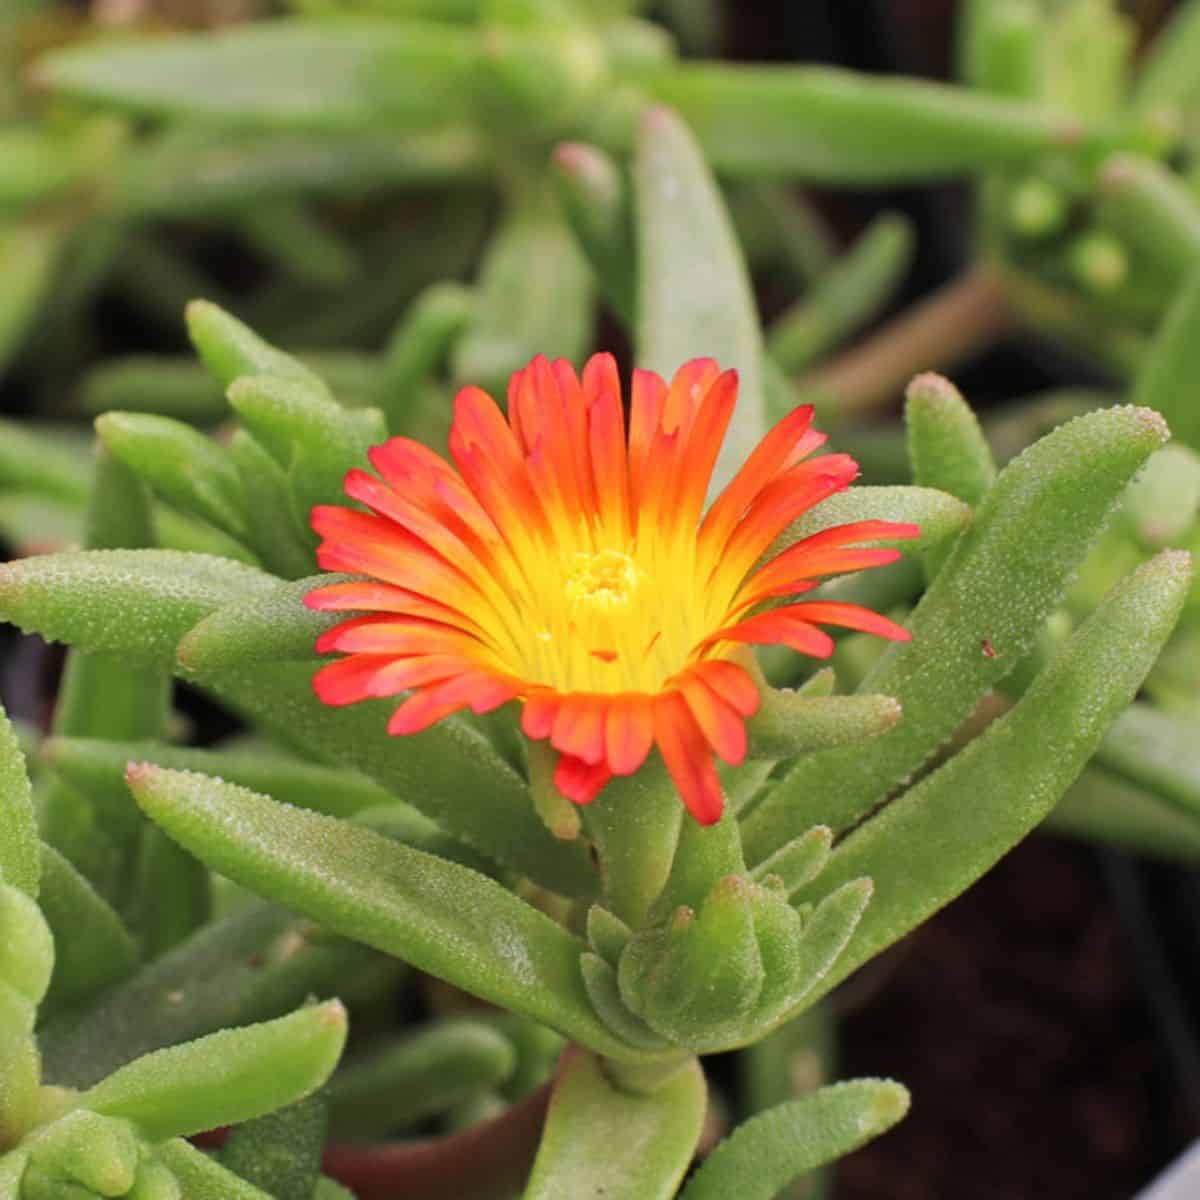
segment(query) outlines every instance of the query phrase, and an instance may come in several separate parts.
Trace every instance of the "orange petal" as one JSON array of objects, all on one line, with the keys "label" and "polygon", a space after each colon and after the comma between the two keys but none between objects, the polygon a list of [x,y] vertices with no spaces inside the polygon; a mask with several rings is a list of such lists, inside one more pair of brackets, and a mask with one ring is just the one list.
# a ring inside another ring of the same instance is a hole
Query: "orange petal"
[{"label": "orange petal", "polygon": [[705,640],[711,644],[723,640],[765,645],[784,644],[800,653],[819,658],[828,658],[835,647],[830,637],[810,623],[790,613],[788,608],[781,608],[754,616],[718,631]]},{"label": "orange petal", "polygon": [[761,698],[758,688],[750,674],[739,664],[723,659],[705,659],[692,668],[693,673],[702,674],[706,684],[721,696],[735,711],[744,717],[754,716],[760,706]]},{"label": "orange petal", "polygon": [[486,712],[498,707],[517,693],[513,684],[482,672],[460,675],[417,692],[396,709],[388,723],[388,732],[393,735],[405,735],[419,732],[447,716],[468,706],[475,712]]},{"label": "orange petal", "polygon": [[776,611],[794,613],[803,620],[842,627],[870,633],[892,640],[906,642],[911,640],[911,633],[903,627],[881,615],[861,606],[840,602],[813,601],[795,604]]},{"label": "orange petal", "polygon": [[592,477],[601,522],[608,531],[622,541],[627,540],[631,532],[627,451],[619,380],[615,362],[610,354],[597,354],[590,358],[584,369],[582,385],[588,408],[588,428]]},{"label": "orange petal", "polygon": [[563,754],[578,758],[589,764],[600,762],[604,757],[605,744],[604,731],[604,707],[596,698],[584,695],[568,695],[563,697],[553,724],[550,738],[551,744]]},{"label": "orange petal", "polygon": [[586,805],[595,798],[613,776],[605,762],[590,764],[568,755],[561,755],[554,771],[554,784],[561,794],[579,805]]},{"label": "orange petal", "polygon": [[478,640],[456,629],[434,622],[406,618],[366,616],[350,619],[328,630],[317,639],[315,646],[318,653],[332,652],[401,655],[448,652],[467,655],[482,649]]},{"label": "orange petal", "polygon": [[712,825],[720,819],[723,806],[721,787],[709,746],[683,698],[678,692],[670,692],[653,697],[655,739],[669,773],[685,805],[701,825]]},{"label": "orange petal", "polygon": [[394,661],[390,656],[361,654],[348,656],[326,664],[314,674],[312,682],[314,692],[322,703],[334,706],[348,705],[369,698],[372,694],[369,689],[371,682],[378,673]]},{"label": "orange petal", "polygon": [[532,693],[527,697],[523,708],[521,725],[523,731],[531,740],[541,740],[549,737],[562,699],[555,693],[549,690]]},{"label": "orange petal", "polygon": [[637,694],[624,694],[613,698],[608,705],[605,720],[605,757],[613,774],[621,776],[630,775],[642,766],[653,744],[654,736],[654,721],[651,701],[648,697]]},{"label": "orange petal", "polygon": [[858,464],[846,454],[830,454],[806,461],[779,475],[759,493],[727,541],[718,561],[719,570],[744,574],[769,547],[789,523],[830,496],[847,488],[859,474]]},{"label": "orange petal", "polygon": [[628,450],[631,497],[635,509],[639,507],[646,486],[651,449],[658,430],[667,393],[667,386],[660,376],[650,371],[635,369],[632,375],[629,444]]},{"label": "orange petal", "polygon": [[759,492],[773,480],[779,472],[792,465],[824,443],[826,436],[810,429],[813,407],[806,405],[797,408],[777,423],[767,434],[713,504],[701,527],[701,542],[707,552],[718,553],[736,524]]},{"label": "orange petal", "polygon": [[476,666],[457,655],[425,654],[391,660],[368,684],[367,695],[374,697],[387,697],[409,689],[427,686],[459,675],[475,672]]},{"label": "orange petal", "polygon": [[815,550],[795,546],[779,556],[750,579],[739,594],[739,603],[752,604],[769,597],[809,590],[812,584],[805,586],[805,582],[819,577],[840,574],[887,565],[898,560],[902,556],[898,550],[881,548],[837,547]]},{"label": "orange petal", "polygon": [[702,673],[688,671],[678,678],[677,685],[706,741],[721,759],[732,766],[744,762],[747,749],[747,737],[743,718],[717,693],[706,685]]}]

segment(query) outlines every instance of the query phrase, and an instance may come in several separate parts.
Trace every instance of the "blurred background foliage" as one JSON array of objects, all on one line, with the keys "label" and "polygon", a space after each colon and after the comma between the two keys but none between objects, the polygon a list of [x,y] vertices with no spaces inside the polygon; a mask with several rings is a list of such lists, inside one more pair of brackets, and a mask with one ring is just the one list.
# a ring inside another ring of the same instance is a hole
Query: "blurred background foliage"
[{"label": "blurred background foliage", "polygon": [[[952,373],[981,416],[987,462],[1003,463],[1069,417],[1127,400],[1164,412],[1176,438],[1131,489],[1030,656],[980,708],[973,729],[1005,709],[1117,579],[1164,547],[1200,548],[1200,40],[1200,4],[1101,0],[721,4],[711,0],[300,0],[282,7],[250,0],[0,0],[0,532],[14,555],[108,541],[95,496],[121,495],[123,466],[150,483],[159,546],[217,552],[295,578],[312,570],[300,512],[279,527],[247,529],[228,497],[273,470],[256,452],[253,396],[226,397],[227,377],[189,352],[183,311],[196,296],[215,302],[316,371],[347,414],[323,470],[382,432],[356,410],[377,406],[387,430],[443,444],[454,388],[472,381],[502,394],[508,374],[538,351],[579,361],[595,347],[616,349],[624,364],[707,352],[739,363],[745,400],[769,419],[807,400],[873,483],[929,483],[976,505],[972,481],[932,477],[920,458],[921,398],[909,396],[907,431],[899,419],[909,378],[929,369]],[[1162,864],[1200,859],[1200,595],[1194,587],[1178,629],[1140,694],[1048,823],[1102,849],[1026,848],[1027,881],[1005,863],[980,893],[849,986],[847,1034],[847,1068],[903,1077],[933,1113],[861,1155],[845,1168],[845,1195],[937,1195],[930,1178],[965,1178],[959,1145],[1014,1173],[988,1197],[1021,1194],[1086,1156],[1101,1165],[1091,1194],[1126,1194],[1200,1127],[1200,986],[1180,953],[1200,932],[1196,877]],[[465,1012],[461,996],[400,990],[421,1014],[446,1021],[345,1074],[328,1095],[333,1130],[361,1121],[382,1089],[410,1088],[428,1100],[400,1123],[453,1130],[532,1093],[559,1046],[537,1026]],[[148,922],[159,971],[180,979],[206,961],[191,932],[213,914],[236,942],[305,947],[269,1002],[245,980],[221,995],[220,1020],[257,1021],[302,1001],[314,978],[360,972],[360,1006],[387,1027],[397,967],[352,942],[318,939],[230,885],[210,900],[193,890]],[[165,838],[141,851],[136,887],[63,796],[95,767],[60,735],[220,743],[224,775],[253,787],[252,757],[225,714],[188,697],[189,730],[171,728],[162,699],[107,730],[73,728],[69,670],[43,785],[51,839],[115,908],[128,912],[158,873],[193,869]],[[686,197],[651,212],[630,160],[646,105],[667,104],[686,122],[719,184],[755,294],[736,324],[707,297],[728,292],[698,269],[655,290],[655,248],[692,235]],[[826,1008],[718,1068],[747,1113],[833,1074],[833,1010]],[[4,683],[10,711],[44,725],[54,664],[30,642],[9,641]],[[974,997],[974,1043],[936,1055],[890,1049],[906,1029],[946,1038],[937,992]],[[1047,1142],[1035,1095],[1057,1088],[1086,1154]],[[852,634],[838,645],[838,682],[851,688],[869,672],[878,648]],[[1025,991],[998,1004],[988,984],[1011,966],[1047,1009],[1024,1016]],[[890,575],[888,602],[903,613],[926,582],[915,563]],[[71,994],[50,995],[61,1055],[73,1055]],[[1002,1088],[981,1128],[960,1128],[977,1088]],[[422,1083],[450,1060],[471,1087],[444,1097]],[[785,654],[764,662],[775,683],[801,682],[802,664]],[[711,337],[687,350],[669,332],[683,319]],[[127,1052],[209,1032],[180,1026]],[[1069,980],[1055,969],[1062,939],[1076,948]],[[1006,1065],[1029,1042],[1041,1072]],[[1110,846],[1127,846],[1157,861],[1135,866]],[[93,459],[92,418],[105,452]]]}]

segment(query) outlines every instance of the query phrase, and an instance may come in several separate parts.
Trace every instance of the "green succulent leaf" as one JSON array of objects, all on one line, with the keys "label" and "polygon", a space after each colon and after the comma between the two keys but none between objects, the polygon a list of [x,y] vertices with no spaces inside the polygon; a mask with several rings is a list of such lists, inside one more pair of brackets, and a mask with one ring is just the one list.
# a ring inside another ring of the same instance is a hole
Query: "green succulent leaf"
[{"label": "green succulent leaf", "polygon": [[374,951],[344,939],[321,936],[307,923],[272,905],[256,902],[200,929],[185,942],[95,998],[86,1008],[54,1015],[38,1030],[47,1082],[79,1088],[90,1087],[139,1056],[226,1028],[279,1017],[311,998],[347,997],[371,978],[394,978],[398,967]]},{"label": "green succulent leaf", "polygon": [[1187,864],[1200,863],[1200,819],[1155,794],[1097,767],[1089,767],[1068,790],[1043,823],[1044,830],[1123,847],[1133,851]]},{"label": "green succulent leaf", "polygon": [[1163,415],[1176,439],[1195,450],[1200,450],[1200,409],[1193,403],[1189,382],[1200,367],[1200,276],[1200,258],[1197,258],[1172,302],[1156,333],[1134,382],[1133,397],[1136,402],[1155,409]]},{"label": "green succulent leaf", "polygon": [[908,1091],[896,1082],[864,1078],[823,1088],[808,1097],[785,1102],[756,1116],[741,1125],[711,1153],[680,1194],[680,1200],[720,1200],[737,1194],[740,1200],[772,1200],[795,1178],[824,1164],[837,1160],[890,1128],[905,1116],[910,1104]]},{"label": "green succulent leaf", "polygon": [[191,426],[173,418],[144,413],[109,412],[96,419],[96,430],[105,447],[174,507],[211,522],[235,538],[246,539],[246,501],[237,469],[226,451]]},{"label": "green succulent leaf", "polygon": [[53,934],[37,903],[29,894],[12,885],[0,884],[0,983],[13,989],[31,1003],[35,1005],[41,1001],[50,983],[55,958]]},{"label": "green succulent leaf", "polygon": [[[218,749],[180,748],[156,741],[113,741],[83,738],[50,738],[40,747],[43,761],[80,791],[92,795],[103,792],[106,807],[131,802],[124,776],[128,763],[145,761],[168,768],[210,775],[271,795],[292,805],[345,818],[367,809],[397,804],[394,797],[385,789],[349,767],[332,768],[308,762],[278,750],[265,750],[261,747]],[[425,823],[431,832],[436,828],[414,812],[413,819]]]},{"label": "green succulent leaf", "polygon": [[810,899],[849,879],[870,875],[877,893],[848,946],[818,990],[825,991],[954,898],[1000,858],[1048,814],[1094,752],[1111,722],[1128,704],[1154,662],[1177,619],[1190,582],[1190,559],[1179,551],[1165,551],[1122,581],[1010,710],[964,750],[856,829],[835,849],[821,875],[799,895]]},{"label": "green succulent leaf", "polygon": [[780,315],[768,330],[767,348],[776,365],[792,375],[812,367],[819,358],[872,320],[888,303],[911,266],[916,237],[909,219],[897,213],[885,213],[875,218],[847,251],[815,281],[810,292]]},{"label": "green succulent leaf", "polygon": [[238,377],[262,374],[292,380],[307,385],[316,392],[328,396],[327,389],[321,377],[294,357],[276,349],[243,323],[217,305],[205,300],[195,300],[188,305],[185,314],[189,337],[207,368],[223,388],[228,388]]},{"label": "green succulent leaf", "polygon": [[113,652],[141,661],[170,660],[182,635],[220,605],[272,588],[279,581],[254,567],[214,556],[161,549],[78,551],[32,557],[0,566],[0,616],[25,630],[90,651]]},{"label": "green succulent leaf", "polygon": [[456,342],[452,356],[452,376],[460,384],[480,385],[497,397],[504,396],[511,373],[524,367],[536,354],[566,358],[578,365],[591,339],[593,308],[591,273],[549,188],[535,191],[507,210],[483,255],[477,283],[473,318]]},{"label": "green succulent leaf", "polygon": [[272,1195],[242,1178],[182,1138],[173,1138],[163,1142],[155,1148],[155,1157],[176,1182],[184,1200],[276,1200]]},{"label": "green succulent leaf", "polygon": [[467,1098],[504,1083],[515,1070],[516,1057],[512,1042],[492,1025],[479,1020],[461,1019],[435,1022],[407,1036],[385,1038],[349,1061],[333,1078],[328,1091],[331,1135],[361,1139],[390,1134],[421,1118],[444,1113]]},{"label": "green succulent leaf", "polygon": [[345,1041],[347,1026],[345,1008],[336,1000],[302,1009],[289,1016],[239,1029],[219,1031],[191,1043],[159,1050],[129,1064],[77,1097],[79,1105],[97,1113],[131,1120],[143,1136],[152,1141],[196,1133],[256,1117],[303,1098],[326,1081],[336,1065]]},{"label": "green succulent leaf", "polygon": [[723,64],[686,64],[661,70],[642,81],[654,98],[677,109],[693,128],[700,146],[715,170],[724,173],[844,184],[896,182],[979,172],[1030,163],[1055,153],[1093,154],[1106,140],[1077,118],[1036,104],[996,97],[958,87],[914,79],[881,77],[818,66],[735,66]]},{"label": "green succulent leaf", "polygon": [[940,375],[926,373],[915,378],[907,389],[905,415],[914,481],[919,485],[939,489],[972,506],[979,505],[996,478],[996,465],[977,418],[952,383]]},{"label": "green succulent leaf", "polygon": [[322,923],[329,929],[386,951],[465,989],[559,1029],[576,1040],[618,1058],[637,1057],[594,1016],[579,975],[578,958],[585,945],[548,918],[477,872],[395,843],[369,831],[317,814],[303,812],[220,781],[145,765],[130,770],[131,789],[148,814],[213,869]]},{"label": "green succulent leaf", "polygon": [[4,710],[0,705],[0,881],[20,889],[33,898],[37,896],[41,871],[39,840],[31,789],[24,758],[16,733]]},{"label": "green succulent leaf", "polygon": [[1157,710],[1145,704],[1135,703],[1119,716],[1105,735],[1096,757],[1097,764],[1200,817],[1200,751],[1197,722]]},{"label": "green succulent leaf", "polygon": [[316,22],[277,20],[211,33],[175,36],[168,41],[81,44],[45,56],[37,65],[37,80],[62,95],[149,115],[272,128],[331,129],[386,124],[391,128],[419,129],[442,125],[464,112],[470,97],[470,70],[476,61],[471,42],[461,31],[437,25],[356,22],[339,26]]},{"label": "green succulent leaf", "polygon": [[523,1200],[556,1200],[585,1195],[584,1188],[609,1200],[670,1200],[693,1158],[703,1121],[707,1097],[704,1076],[698,1062],[690,1060],[655,1091],[639,1096],[614,1085],[597,1059],[576,1048],[570,1048],[561,1061],[539,1150]]},{"label": "green succulent leaf", "polygon": [[260,1187],[276,1200],[311,1200],[320,1172],[321,1156],[328,1122],[327,1105],[321,1092],[286,1107],[244,1123],[232,1130],[219,1155],[221,1165],[250,1183]]},{"label": "green succulent leaf", "polygon": [[614,160],[596,147],[578,143],[564,143],[556,149],[553,161],[554,176],[560,199],[570,225],[595,275],[600,291],[628,328],[633,326],[636,314],[636,277],[632,202],[628,184]]},{"label": "green succulent leaf", "polygon": [[336,708],[323,705],[311,691],[311,661],[239,664],[209,671],[193,659],[182,673],[302,753],[355,768],[435,821],[445,831],[490,858],[514,868],[547,887],[568,895],[591,898],[596,890],[595,874],[582,841],[562,842],[552,836],[538,818],[523,781],[480,731],[452,717],[417,735],[401,738],[386,735],[386,716],[393,705],[381,701]]},{"label": "green succulent leaf", "polygon": [[1145,459],[1166,440],[1167,429],[1158,415],[1142,408],[1116,408],[1082,417],[1049,435],[1005,467],[910,619],[913,642],[889,647],[863,680],[859,690],[891,695],[903,706],[903,721],[868,744],[818,752],[802,758],[744,821],[743,831],[748,861],[754,865],[813,823],[845,828],[921,767],[969,714],[980,698],[1022,659],[1123,490]]},{"label": "green succulent leaf", "polygon": [[685,362],[700,355],[712,357],[724,368],[739,371],[738,404],[714,471],[712,490],[721,488],[744,462],[766,431],[766,410],[761,376],[763,349],[762,337],[747,270],[713,174],[687,124],[667,108],[646,111],[639,127],[633,170],[638,255],[637,354],[639,364],[668,378]]},{"label": "green succulent leaf", "polygon": [[63,857],[49,845],[42,845],[42,875],[39,902],[55,941],[54,970],[45,1002],[46,1011],[77,1005],[90,999],[107,987],[133,973],[141,959],[137,942],[116,913],[93,889],[86,879]]}]

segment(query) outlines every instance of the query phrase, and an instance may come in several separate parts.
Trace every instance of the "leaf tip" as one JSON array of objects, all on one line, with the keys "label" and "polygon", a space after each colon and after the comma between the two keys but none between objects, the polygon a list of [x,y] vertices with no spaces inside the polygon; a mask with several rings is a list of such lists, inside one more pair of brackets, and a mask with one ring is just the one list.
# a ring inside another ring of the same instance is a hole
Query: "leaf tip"
[{"label": "leaf tip", "polygon": [[906,1087],[894,1080],[876,1080],[876,1089],[866,1116],[866,1123],[873,1128],[881,1130],[895,1124],[906,1116],[911,1106],[911,1095]]},{"label": "leaf tip", "polygon": [[1150,436],[1159,445],[1165,444],[1170,438],[1171,434],[1167,421],[1157,410],[1143,406],[1138,406],[1133,409],[1133,414],[1136,421]]},{"label": "leaf tip", "polygon": [[964,401],[959,389],[945,376],[933,371],[927,371],[914,376],[907,386],[905,393],[908,405],[929,408],[943,408],[962,405]]}]

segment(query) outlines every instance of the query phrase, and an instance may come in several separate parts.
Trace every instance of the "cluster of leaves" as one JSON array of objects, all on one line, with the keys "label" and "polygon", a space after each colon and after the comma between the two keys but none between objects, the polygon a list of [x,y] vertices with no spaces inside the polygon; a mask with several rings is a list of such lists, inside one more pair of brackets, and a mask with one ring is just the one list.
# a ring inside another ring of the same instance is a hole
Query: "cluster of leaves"
[{"label": "cluster of leaves", "polygon": [[[0,444],[0,527],[24,549],[73,540],[85,549],[27,556],[0,568],[0,617],[70,647],[50,737],[36,749],[36,812],[11,730],[0,747],[0,1196],[335,1197],[319,1158],[363,1196],[569,1196],[580,1179],[609,1197],[769,1197],[899,1120],[908,1102],[899,1084],[867,1079],[796,1095],[797,1061],[820,1045],[824,994],[956,896],[1042,821],[1177,856],[1200,856],[1200,776],[1195,757],[1197,605],[1186,547],[1196,545],[1200,436],[1186,400],[1200,287],[1191,281],[1193,201],[1163,158],[1179,145],[1160,111],[1192,99],[1185,54],[1200,23],[1190,5],[1127,101],[1116,59],[1128,47],[1107,3],[973,5],[963,45],[971,89],[804,67],[769,69],[677,60],[664,33],[615,3],[391,0],[160,41],[84,42],[37,59],[36,78],[59,98],[54,120],[6,129],[3,276],[13,287],[0,343],[61,386],[94,288],[115,281],[159,317],[213,286],[163,233],[180,218],[235,234],[280,275],[230,308],[192,302],[187,325],[201,362],[141,358],[105,364],[85,378],[80,403],[97,417],[95,457],[68,431],[7,426]],[[745,765],[724,774],[728,816],[711,830],[686,821],[659,764],[615,784],[579,820],[516,733],[511,713],[450,719],[413,738],[389,739],[379,704],[332,710],[312,697],[313,643],[329,620],[300,606],[315,567],[308,509],[339,498],[342,475],[390,432],[440,442],[456,382],[502,385],[533,353],[585,354],[597,295],[630,335],[640,364],[666,372],[699,353],[740,369],[740,406],[719,471],[737,467],[773,417],[808,395],[845,426],[895,391],[920,353],[947,363],[963,346],[919,339],[932,322],[976,345],[1008,324],[955,326],[940,308],[859,351],[858,368],[823,359],[881,308],[906,270],[912,232],[885,215],[840,259],[778,178],[879,184],[967,172],[979,178],[980,266],[959,289],[1087,346],[1132,380],[1133,405],[1097,408],[1050,432],[1046,405],[1022,406],[985,435],[954,387],[928,374],[911,384],[900,448],[907,483],[853,488],[796,523],[786,541],[854,519],[915,520],[923,536],[909,561],[825,589],[907,619],[914,641],[881,651],[855,635],[841,638],[832,669],[811,673],[790,653],[764,656],[764,698]],[[743,1122],[686,1182],[711,1106],[700,1054],[740,1051]],[[171,677],[201,689],[244,721],[245,733],[207,750],[182,746]],[[749,267],[765,263],[806,294],[763,333]],[[453,281],[473,255],[496,196],[501,208],[472,288]],[[243,1121],[215,1159],[178,1138]],[[401,223],[370,207],[404,188],[424,196]],[[1096,61],[1056,52],[1094,17]],[[438,1139],[355,1146],[433,1121]],[[396,997],[419,998],[423,1018],[397,1033]],[[363,1046],[334,1073],[345,1034],[344,1003]],[[1114,244],[1140,287],[1109,287]],[[997,715],[967,746],[961,734],[985,704]],[[1031,226],[1031,192],[1065,216]],[[1151,215],[1122,226],[1116,212],[1136,200]]]}]

